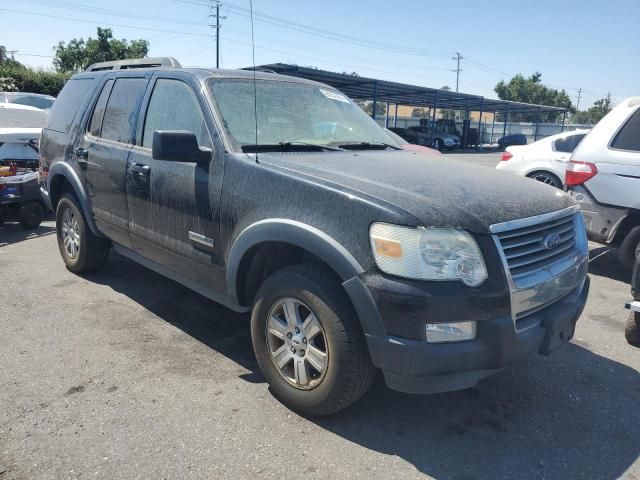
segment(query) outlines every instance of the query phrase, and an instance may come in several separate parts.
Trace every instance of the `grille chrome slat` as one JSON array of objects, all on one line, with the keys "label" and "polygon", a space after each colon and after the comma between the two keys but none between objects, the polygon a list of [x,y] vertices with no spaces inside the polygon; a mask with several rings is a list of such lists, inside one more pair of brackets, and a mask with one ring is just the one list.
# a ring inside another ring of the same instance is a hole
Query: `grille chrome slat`
[{"label": "grille chrome slat", "polygon": [[[554,218],[531,225],[522,226],[499,232],[496,236],[508,269],[511,275],[515,279],[543,269],[547,266],[569,255],[576,244],[576,235],[574,219],[574,211],[559,218]],[[545,244],[545,239],[557,234],[557,244],[549,249]]]}]

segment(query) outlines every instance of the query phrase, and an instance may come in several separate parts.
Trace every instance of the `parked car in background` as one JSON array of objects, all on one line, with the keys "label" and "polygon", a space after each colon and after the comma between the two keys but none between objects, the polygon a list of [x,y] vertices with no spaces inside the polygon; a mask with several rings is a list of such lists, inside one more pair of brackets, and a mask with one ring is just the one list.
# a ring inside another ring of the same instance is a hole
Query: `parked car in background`
[{"label": "parked car in background", "polygon": [[501,150],[503,150],[510,146],[523,145],[527,145],[527,137],[523,134],[511,134],[513,135],[508,135],[501,137],[498,141],[498,145]]},{"label": "parked car in background", "polygon": [[511,172],[537,180],[557,188],[563,188],[566,168],[572,153],[576,147],[589,131],[587,130],[576,130],[570,132],[566,132],[544,138],[528,145],[520,146],[508,146],[500,161],[495,169]]},{"label": "parked car in background", "polygon": [[[589,293],[588,244],[578,207],[568,195],[539,184],[467,163],[405,151],[353,101],[332,87],[302,79],[262,72],[178,68],[170,58],[171,68],[139,68],[129,59],[126,70],[109,70],[110,62],[72,77],[61,91],[41,140],[41,183],[44,198],[55,208],[58,248],[68,270],[80,274],[103,267],[112,247],[122,255],[164,275],[238,312],[251,312],[251,336],[257,363],[273,394],[292,409],[319,416],[341,410],[365,394],[379,369],[390,387],[408,393],[433,393],[464,389],[532,353],[548,354],[570,340]],[[566,374],[560,369],[549,369],[549,376]]]},{"label": "parked car in background", "polygon": [[580,204],[589,236],[594,241],[618,247],[619,259],[624,267],[631,270],[635,262],[635,254],[640,244],[640,96],[624,100],[600,121],[581,142],[573,153],[566,171],[565,182],[571,196]]},{"label": "parked car in background", "polygon": [[390,129],[386,129],[387,133],[405,150],[429,154],[434,155],[442,155],[440,151],[424,146],[410,143]]},{"label": "parked car in background", "polygon": [[446,149],[451,150],[460,147],[460,138],[454,134],[440,132],[429,126],[412,126],[408,128],[413,132],[417,133],[416,144],[431,147],[440,150]]},{"label": "parked car in background", "polygon": [[625,336],[628,343],[634,346],[640,347],[640,248],[636,252],[636,261],[632,278],[632,286],[631,291],[633,300],[625,306],[631,311],[625,328]]},{"label": "parked car in background", "polygon": [[50,109],[55,101],[55,97],[47,95],[23,92],[0,92],[0,103],[9,103],[29,106],[45,110]]},{"label": "parked car in background", "polygon": [[417,144],[418,137],[417,133],[407,128],[394,127],[390,127],[387,129],[400,137],[405,141],[413,144]]},{"label": "parked car in background", "polygon": [[48,116],[47,111],[23,105],[10,103],[0,103],[0,165],[7,165],[14,162],[18,167],[36,170],[38,166],[38,143],[42,128],[46,125]]}]

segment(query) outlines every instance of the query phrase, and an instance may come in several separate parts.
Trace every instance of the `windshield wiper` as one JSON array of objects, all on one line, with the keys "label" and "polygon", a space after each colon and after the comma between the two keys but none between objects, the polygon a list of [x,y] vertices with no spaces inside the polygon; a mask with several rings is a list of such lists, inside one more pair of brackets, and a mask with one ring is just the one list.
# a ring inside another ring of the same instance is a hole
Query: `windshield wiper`
[{"label": "windshield wiper", "polygon": [[382,142],[368,142],[358,142],[342,143],[338,144],[339,147],[346,150],[359,150],[378,149],[382,150],[383,149],[390,148],[394,150],[401,150],[402,148],[398,146]]},{"label": "windshield wiper", "polygon": [[247,153],[266,152],[301,151],[343,151],[344,149],[337,146],[319,144],[297,141],[283,141],[283,142],[268,144],[250,144],[241,146],[243,152]]}]

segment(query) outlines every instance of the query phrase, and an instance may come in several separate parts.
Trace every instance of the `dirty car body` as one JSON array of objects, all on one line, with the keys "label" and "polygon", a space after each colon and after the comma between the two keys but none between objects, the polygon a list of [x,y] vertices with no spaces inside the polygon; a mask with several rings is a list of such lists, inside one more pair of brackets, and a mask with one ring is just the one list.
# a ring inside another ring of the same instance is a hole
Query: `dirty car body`
[{"label": "dirty car body", "polygon": [[[161,68],[109,72],[90,72],[77,75],[68,83],[83,82],[73,101],[76,110],[56,125],[72,89],[59,96],[42,139],[41,173],[43,196],[55,207],[66,192],[74,195],[93,235],[108,239],[119,252],[237,311],[247,311],[259,304],[256,299],[264,279],[289,265],[305,263],[329,271],[356,317],[372,364],[383,373],[388,386],[405,392],[426,393],[463,389],[535,351],[546,354],[569,340],[588,295],[587,246],[583,223],[572,198],[547,186],[456,161],[403,150],[377,140],[390,137],[370,119],[356,120],[345,129],[338,120],[329,129],[326,117],[305,127],[307,120],[295,106],[278,103],[276,89],[295,91],[322,105],[321,111],[347,120],[358,115],[345,95],[322,84],[265,73],[254,72]],[[190,89],[203,119],[194,125],[204,160],[170,161],[153,157],[161,148],[144,136],[163,137],[146,115],[159,84],[175,80]],[[112,92],[134,78],[127,101],[136,105],[127,133],[116,142],[92,127],[93,112],[109,110],[101,99],[106,88]],[[474,264],[448,250],[448,257],[432,261],[449,237],[473,250]],[[460,276],[435,279],[410,272],[415,265],[436,275]],[[328,131],[331,137],[340,129],[341,140],[312,145]],[[304,132],[310,137],[296,145],[292,135]],[[294,408],[305,408],[283,395]],[[465,274],[480,280],[460,281]],[[356,141],[366,131],[367,142]]]}]

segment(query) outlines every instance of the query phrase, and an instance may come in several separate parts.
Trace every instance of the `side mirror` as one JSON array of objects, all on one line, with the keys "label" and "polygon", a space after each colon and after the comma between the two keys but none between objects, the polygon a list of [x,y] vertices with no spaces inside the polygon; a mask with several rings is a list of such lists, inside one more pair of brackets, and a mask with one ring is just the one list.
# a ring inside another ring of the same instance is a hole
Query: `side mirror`
[{"label": "side mirror", "polygon": [[152,155],[153,159],[160,160],[180,162],[203,163],[211,160],[212,150],[209,148],[199,146],[195,134],[189,131],[179,130],[157,130],[153,132]]}]

